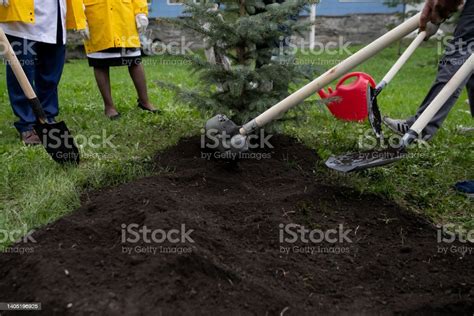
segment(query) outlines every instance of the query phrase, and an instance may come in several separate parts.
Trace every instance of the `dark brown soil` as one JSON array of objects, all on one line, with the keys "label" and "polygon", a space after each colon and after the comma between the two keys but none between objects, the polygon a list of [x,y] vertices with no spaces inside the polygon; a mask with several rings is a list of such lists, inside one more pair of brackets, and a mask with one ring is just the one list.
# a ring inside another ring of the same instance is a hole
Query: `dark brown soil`
[{"label": "dark brown soil", "polygon": [[[37,243],[18,244],[14,247],[33,247],[33,254],[0,254],[0,302],[42,302],[44,314],[109,315],[225,314],[246,315],[352,314],[474,315],[474,254],[438,253],[438,246],[470,246],[465,244],[437,244],[437,230],[426,221],[393,204],[373,195],[362,195],[345,188],[329,185],[318,165],[318,155],[291,139],[279,135],[271,140],[276,149],[266,151],[272,156],[262,160],[246,159],[236,164],[201,159],[199,138],[186,139],[157,157],[157,166],[161,174],[85,196],[81,209],[32,234]],[[153,229],[192,229],[191,238],[194,242],[174,244],[170,242],[147,244],[143,239],[137,244],[121,241],[123,225],[135,224]],[[298,224],[307,228],[325,231],[343,226],[351,231],[342,243],[304,243],[300,240],[293,244],[280,242],[280,227],[287,224]],[[123,253],[123,247],[154,247],[162,253]],[[312,249],[315,253],[302,253],[295,250]],[[168,253],[164,251],[191,251],[183,254]],[[290,253],[282,253],[283,247],[290,247]]]}]

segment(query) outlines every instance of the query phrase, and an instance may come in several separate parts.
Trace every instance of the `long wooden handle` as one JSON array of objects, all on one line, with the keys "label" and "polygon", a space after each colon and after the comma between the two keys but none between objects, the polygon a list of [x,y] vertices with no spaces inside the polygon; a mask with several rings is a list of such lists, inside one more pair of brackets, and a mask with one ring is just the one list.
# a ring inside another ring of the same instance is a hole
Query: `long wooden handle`
[{"label": "long wooden handle", "polygon": [[427,31],[423,31],[422,33],[421,31],[393,66],[383,79],[384,85],[385,85],[389,84],[396,75],[406,63],[416,50],[421,44],[425,39],[427,35]]},{"label": "long wooden handle", "polygon": [[35,92],[28,79],[6,35],[0,27],[0,44],[3,49],[2,50],[3,56],[7,62],[10,66],[13,72],[23,91],[34,111],[35,115],[40,123],[46,123],[46,116],[44,111],[37,97]]},{"label": "long wooden handle", "polygon": [[13,72],[19,83],[24,93],[28,99],[33,99],[37,97],[18,59],[3,30],[0,27],[0,43],[3,48],[3,54],[5,59],[11,67]]},{"label": "long wooden handle", "polygon": [[347,73],[357,66],[366,61],[393,43],[401,39],[418,28],[421,13],[419,13],[373,42],[365,47],[325,73],[321,76],[278,103],[254,119],[243,126],[240,130],[240,135],[246,135],[258,128],[264,126],[274,120],[282,116],[289,110],[299,104],[312,95],[336,79]]},{"label": "long wooden handle", "polygon": [[411,127],[409,133],[420,135],[425,128],[432,119],[441,108],[461,85],[469,77],[473,74],[474,70],[474,53],[469,58],[445,86],[431,103],[419,117]]}]

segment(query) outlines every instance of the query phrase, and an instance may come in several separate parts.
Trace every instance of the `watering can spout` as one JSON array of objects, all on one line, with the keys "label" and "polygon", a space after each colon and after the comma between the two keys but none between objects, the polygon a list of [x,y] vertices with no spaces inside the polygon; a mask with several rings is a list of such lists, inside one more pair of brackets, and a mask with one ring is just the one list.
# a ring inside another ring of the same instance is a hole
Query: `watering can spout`
[{"label": "watering can spout", "polygon": [[331,96],[333,93],[333,91],[331,87],[329,87],[328,90],[329,93],[328,93],[323,89],[322,89],[319,91],[318,92],[319,96],[323,99],[327,99],[327,98],[331,97]]}]

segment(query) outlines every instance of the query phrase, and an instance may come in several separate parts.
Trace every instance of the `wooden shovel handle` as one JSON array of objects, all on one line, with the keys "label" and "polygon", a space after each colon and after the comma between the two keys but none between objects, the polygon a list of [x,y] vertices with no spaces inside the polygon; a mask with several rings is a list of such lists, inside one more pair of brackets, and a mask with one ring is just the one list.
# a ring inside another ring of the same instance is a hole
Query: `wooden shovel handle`
[{"label": "wooden shovel handle", "polygon": [[262,127],[276,119],[282,117],[287,111],[296,106],[315,93],[323,88],[336,79],[344,75],[357,66],[374,56],[388,46],[404,37],[418,28],[421,14],[419,13],[402,24],[387,33],[381,37],[346,59],[319,77],[267,110],[251,121],[243,125],[240,131],[241,135],[246,135],[258,128]]},{"label": "wooden shovel handle", "polygon": [[0,45],[2,49],[3,56],[11,68],[23,91],[33,109],[38,121],[41,123],[46,123],[46,116],[44,111],[22,67],[20,62],[17,57],[4,31],[0,27]]},{"label": "wooden shovel handle", "polygon": [[462,84],[474,73],[474,54],[472,54],[464,63],[463,65],[449,81],[433,100],[430,104],[418,118],[415,122],[410,128],[410,131],[414,132],[418,135],[421,135],[423,131],[429,123],[433,118]]},{"label": "wooden shovel handle", "polygon": [[427,32],[422,30],[416,37],[409,46],[400,57],[383,79],[382,81],[384,85],[388,85],[396,75],[402,68],[414,53],[419,46],[424,42],[427,36]]}]

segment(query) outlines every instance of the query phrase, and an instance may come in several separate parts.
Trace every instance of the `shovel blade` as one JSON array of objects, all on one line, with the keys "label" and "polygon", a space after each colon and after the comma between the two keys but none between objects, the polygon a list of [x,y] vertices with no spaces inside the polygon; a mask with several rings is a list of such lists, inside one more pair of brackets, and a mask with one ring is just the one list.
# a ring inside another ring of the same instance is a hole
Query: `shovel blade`
[{"label": "shovel blade", "polygon": [[368,107],[368,115],[370,124],[377,138],[380,139],[383,137],[382,126],[382,119],[380,110],[378,104],[377,97],[381,90],[377,90],[371,87],[369,87],[370,91],[369,90]]},{"label": "shovel blade", "polygon": [[389,148],[389,149],[346,154],[339,156],[332,156],[325,163],[328,168],[345,173],[363,170],[383,166],[394,163],[404,158],[407,154],[405,150]]},{"label": "shovel blade", "polygon": [[79,164],[80,160],[80,156],[79,151],[69,130],[64,122],[57,122],[59,123],[45,124],[38,124],[33,127],[40,138],[44,147],[53,160],[61,164]]}]

